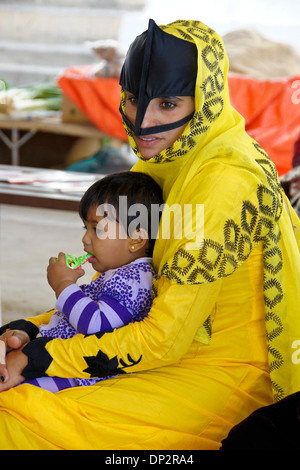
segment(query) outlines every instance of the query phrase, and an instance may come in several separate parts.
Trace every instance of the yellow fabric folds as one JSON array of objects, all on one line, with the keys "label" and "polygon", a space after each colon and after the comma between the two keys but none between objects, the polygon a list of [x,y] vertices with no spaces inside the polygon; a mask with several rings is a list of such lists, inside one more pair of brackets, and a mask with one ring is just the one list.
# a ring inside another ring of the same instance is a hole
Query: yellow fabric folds
[{"label": "yellow fabric folds", "polygon": [[[282,398],[288,394],[300,389],[300,374],[291,360],[291,346],[300,334],[300,257],[286,207],[275,167],[260,145],[245,133],[243,118],[231,107],[227,82],[228,60],[220,38],[208,28],[197,23],[182,21],[163,28],[166,32],[196,43],[198,50],[198,73],[195,98],[196,108],[194,117],[187,126],[183,134],[173,146],[147,162],[140,160],[133,169],[148,173],[163,186],[167,204],[172,207],[177,201],[181,204],[204,204],[204,219],[203,244],[196,250],[190,250],[185,246],[189,241],[189,233],[182,240],[165,240],[157,242],[154,254],[155,266],[160,276],[164,275],[178,284],[192,284],[214,282],[235,272],[259,243],[263,243],[264,269],[264,295],[270,369],[275,400]],[[140,156],[129,129],[127,129],[129,139],[136,153]],[[291,207],[290,213],[299,228],[299,221]],[[193,228],[197,225],[195,219],[197,213],[193,211]],[[205,340],[205,328],[198,334]],[[202,235],[202,229],[200,225],[199,240]],[[125,96],[123,89],[123,105]]]}]

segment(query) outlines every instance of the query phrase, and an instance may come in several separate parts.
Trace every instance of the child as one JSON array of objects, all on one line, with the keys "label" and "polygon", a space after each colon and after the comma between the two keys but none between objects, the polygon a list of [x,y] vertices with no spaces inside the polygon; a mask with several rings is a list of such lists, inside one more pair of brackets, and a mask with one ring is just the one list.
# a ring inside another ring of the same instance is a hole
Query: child
[{"label": "child", "polygon": [[[62,252],[58,257],[49,259],[48,281],[57,296],[56,309],[48,324],[43,324],[38,328],[43,337],[68,339],[79,333],[88,335],[120,327],[133,321],[141,321],[148,313],[152,304],[152,281],[154,273],[151,257],[155,240],[153,236],[155,229],[151,223],[151,204],[163,205],[161,190],[152,178],[142,173],[128,171],[109,175],[93,184],[84,195],[80,203],[79,213],[84,223],[85,234],[82,239],[85,251],[93,255],[90,262],[95,270],[101,274],[88,285],[77,286],[76,282],[84,273],[83,269],[72,270],[66,265],[65,256]],[[91,385],[102,379],[70,379],[55,377],[42,377],[24,382],[37,385],[54,393],[63,389],[80,385]],[[138,226],[128,234],[128,227],[134,225],[134,217],[129,215],[129,208],[138,203],[147,215],[147,220],[138,218]],[[120,205],[124,204],[124,196],[128,197],[125,210]]]}]

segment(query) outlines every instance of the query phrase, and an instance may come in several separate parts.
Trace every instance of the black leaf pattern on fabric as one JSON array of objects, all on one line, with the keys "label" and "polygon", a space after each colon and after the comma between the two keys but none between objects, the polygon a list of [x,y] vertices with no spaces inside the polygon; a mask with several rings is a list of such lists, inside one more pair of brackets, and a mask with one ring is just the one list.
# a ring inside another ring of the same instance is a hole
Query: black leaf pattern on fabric
[{"label": "black leaf pattern on fabric", "polygon": [[[89,377],[97,378],[113,376],[127,373],[123,370],[138,364],[141,360],[143,355],[140,356],[138,360],[134,360],[128,353],[127,356],[127,362],[123,359],[118,360],[117,356],[115,356],[110,359],[103,351],[99,350],[96,356],[85,356],[84,359],[89,366],[83,371],[91,375]],[[114,330],[109,330],[109,331],[97,333],[96,335],[99,339],[105,334],[110,333]]]},{"label": "black leaf pattern on fabric", "polygon": [[95,378],[96,377],[100,378],[118,375],[126,373],[125,368],[131,367],[139,363],[142,358],[142,354],[137,361],[133,360],[129,354],[127,354],[127,359],[129,363],[126,363],[121,357],[120,364],[124,367],[120,367],[118,358],[115,356],[109,359],[107,355],[100,350],[99,349],[97,356],[83,357],[89,367],[83,371],[89,373],[91,377]]}]

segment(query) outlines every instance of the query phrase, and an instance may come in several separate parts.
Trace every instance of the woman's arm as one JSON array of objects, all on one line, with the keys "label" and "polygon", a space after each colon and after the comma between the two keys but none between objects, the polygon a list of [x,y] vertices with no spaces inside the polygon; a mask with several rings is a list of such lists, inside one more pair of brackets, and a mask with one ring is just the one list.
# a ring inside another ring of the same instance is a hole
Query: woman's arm
[{"label": "woman's arm", "polygon": [[[79,335],[67,340],[57,339],[41,342],[33,341],[24,348],[24,352],[29,358],[28,367],[23,371],[25,378],[32,378],[44,375],[66,377],[99,377],[151,369],[178,362],[187,352],[199,329],[212,313],[224,278],[235,272],[248,257],[251,252],[267,235],[273,226],[274,216],[271,207],[277,207],[277,202],[268,191],[262,200],[260,180],[243,171],[233,171],[230,165],[216,165],[212,163],[204,168],[189,184],[189,188],[182,188],[182,194],[177,195],[180,205],[202,203],[205,207],[204,231],[205,237],[195,255],[196,263],[193,267],[193,275],[186,267],[186,258],[179,260],[178,255],[186,247],[186,240],[159,240],[159,250],[155,250],[157,270],[162,275],[158,283],[157,296],[148,317],[140,322],[132,323],[114,331],[87,336]],[[226,198],[219,190],[224,181],[230,181],[230,197]],[[173,280],[179,271],[181,276],[177,284]]]},{"label": "woman's arm", "polygon": [[41,376],[80,377],[87,378],[121,374],[150,369],[177,362],[186,353],[198,330],[212,312],[222,281],[205,285],[181,286],[172,284],[169,280],[162,278],[158,287],[159,291],[148,317],[143,320],[106,333],[84,336],[79,334],[68,340],[41,338],[28,344],[23,351],[28,357],[28,365],[22,374],[25,378],[33,378]]}]

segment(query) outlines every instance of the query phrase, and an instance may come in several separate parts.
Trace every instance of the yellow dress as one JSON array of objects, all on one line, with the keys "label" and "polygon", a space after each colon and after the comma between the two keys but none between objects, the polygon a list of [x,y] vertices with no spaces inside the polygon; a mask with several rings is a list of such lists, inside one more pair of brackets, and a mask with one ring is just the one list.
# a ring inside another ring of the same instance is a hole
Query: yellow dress
[{"label": "yellow dress", "polygon": [[[274,166],[261,147],[245,134],[243,118],[230,106],[227,82],[228,63],[221,38],[212,30],[199,22],[178,21],[164,28],[166,32],[195,42],[199,53],[195,115],[174,145],[147,162],[140,159],[133,169],[150,173],[162,187],[166,204],[204,208],[204,219],[194,211],[191,218],[183,212],[186,220],[191,221],[181,237],[163,237],[163,227],[172,210],[162,215],[160,236],[156,243],[153,258],[158,275],[154,285],[155,298],[149,316],[144,320],[104,334],[51,340],[30,357],[31,372],[40,368],[40,356],[48,360],[47,375],[69,377],[103,376],[118,373],[118,377],[101,382],[93,386],[68,389],[54,394],[28,384],[0,393],[0,449],[127,449],[218,449],[232,427],[258,408],[272,403],[300,389],[299,367],[292,359],[294,342],[300,338],[299,304],[300,256],[293,226],[299,222],[281,190]],[[45,321],[45,315],[28,320],[37,325]],[[130,142],[134,148],[134,140],[125,125]]]}]

